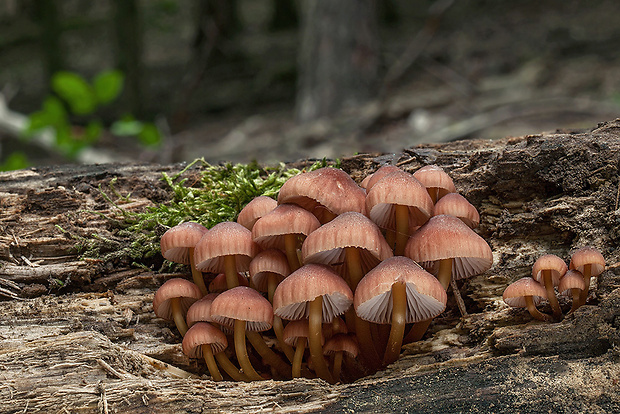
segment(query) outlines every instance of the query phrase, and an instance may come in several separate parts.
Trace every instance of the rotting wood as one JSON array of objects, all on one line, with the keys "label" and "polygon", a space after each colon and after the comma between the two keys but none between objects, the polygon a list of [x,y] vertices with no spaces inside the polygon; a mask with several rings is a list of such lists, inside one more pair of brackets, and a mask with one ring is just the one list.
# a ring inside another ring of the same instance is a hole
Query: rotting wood
[{"label": "rotting wood", "polygon": [[[620,119],[585,133],[544,134],[490,141],[467,141],[412,147],[397,155],[363,154],[342,160],[342,166],[358,181],[382,163],[395,163],[410,172],[428,163],[440,164],[453,178],[458,189],[481,211],[480,233],[490,244],[494,253],[494,268],[482,275],[464,282],[461,290],[468,314],[462,318],[454,302],[449,302],[447,312],[435,321],[426,340],[405,346],[402,358],[384,371],[350,384],[330,386],[320,380],[269,381],[258,384],[212,383],[202,363],[187,358],[180,352],[180,338],[174,327],[152,314],[152,293],[168,278],[179,276],[126,267],[127,263],[103,263],[97,260],[80,260],[73,248],[73,241],[56,226],[84,236],[96,230],[104,237],[113,237],[107,222],[97,215],[80,210],[105,211],[110,208],[98,191],[116,177],[115,189],[130,196],[136,210],[169,197],[160,172],[177,173],[183,166],[89,166],[34,169],[0,174],[0,286],[25,300],[0,300],[0,412],[100,412],[105,406],[109,412],[255,411],[294,412],[349,411],[361,412],[396,411],[440,412],[471,411],[573,411],[612,412],[620,406],[619,372],[620,310],[620,220],[617,209],[620,156]],[[529,273],[534,260],[543,253],[555,253],[566,260],[572,250],[587,244],[599,249],[610,265],[593,286],[588,305],[558,324],[533,323],[527,313],[507,307],[500,299],[505,286]],[[198,376],[190,379],[171,378],[171,367]]]}]

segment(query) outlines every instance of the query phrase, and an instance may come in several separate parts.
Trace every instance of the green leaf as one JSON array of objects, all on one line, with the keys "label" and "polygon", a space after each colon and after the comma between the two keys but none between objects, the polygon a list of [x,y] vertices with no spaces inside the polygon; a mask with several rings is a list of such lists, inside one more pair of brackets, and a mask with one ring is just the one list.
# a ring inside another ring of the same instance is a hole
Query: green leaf
[{"label": "green leaf", "polygon": [[144,145],[148,147],[155,147],[161,145],[161,136],[160,132],[156,126],[152,123],[144,123],[142,129],[138,135],[140,142]]},{"label": "green leaf", "polygon": [[134,119],[130,117],[126,117],[123,119],[115,122],[111,125],[110,129],[111,133],[117,136],[134,136],[139,135],[143,128],[143,123]]},{"label": "green leaf", "polygon": [[42,110],[33,113],[29,115],[28,124],[25,132],[28,136],[31,133],[47,127],[55,127],[61,125],[67,125],[68,121],[66,111],[61,101],[57,98],[53,96],[48,96],[44,101]]},{"label": "green leaf", "polygon": [[98,141],[100,137],[103,130],[103,127],[100,121],[92,121],[86,126],[82,140],[87,144],[91,145]]},{"label": "green leaf", "polygon": [[21,169],[25,168],[29,166],[29,162],[28,162],[27,157],[23,152],[19,151],[10,154],[3,163],[0,164],[0,171],[8,171]]},{"label": "green leaf", "polygon": [[97,106],[97,97],[91,85],[83,78],[79,75],[75,73],[65,71],[61,71],[54,74],[52,78],[52,88],[55,93],[68,104],[73,113],[79,115],[84,115],[93,113]]},{"label": "green leaf", "polygon": [[117,70],[110,70],[99,73],[95,78],[93,82],[94,91],[97,99],[100,104],[107,104],[118,98],[122,91],[124,82],[124,76],[122,72]]}]

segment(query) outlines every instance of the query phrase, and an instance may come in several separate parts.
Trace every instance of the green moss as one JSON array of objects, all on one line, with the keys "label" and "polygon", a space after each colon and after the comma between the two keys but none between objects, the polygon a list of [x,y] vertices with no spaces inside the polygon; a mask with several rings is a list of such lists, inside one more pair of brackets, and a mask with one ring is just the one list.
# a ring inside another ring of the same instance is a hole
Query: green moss
[{"label": "green moss", "polygon": [[[264,167],[256,163],[213,166],[201,159],[194,161],[181,171],[173,176],[163,173],[162,178],[170,190],[171,198],[168,202],[149,207],[144,212],[134,212],[123,209],[122,203],[129,201],[129,196],[122,196],[114,187],[114,181],[109,184],[110,190],[118,200],[113,200],[101,190],[101,194],[116,208],[117,215],[104,215],[113,229],[114,238],[93,234],[90,238],[71,236],[78,240],[77,247],[83,258],[94,258],[106,261],[115,260],[132,260],[134,265],[141,266],[149,259],[160,253],[159,240],[166,230],[182,222],[195,221],[209,228],[222,221],[234,221],[242,208],[255,197],[262,195],[276,198],[279,190],[286,180],[302,171],[281,164],[275,167]],[[305,170],[308,171],[327,166],[326,159],[315,163]],[[197,174],[187,174],[197,169]]]}]

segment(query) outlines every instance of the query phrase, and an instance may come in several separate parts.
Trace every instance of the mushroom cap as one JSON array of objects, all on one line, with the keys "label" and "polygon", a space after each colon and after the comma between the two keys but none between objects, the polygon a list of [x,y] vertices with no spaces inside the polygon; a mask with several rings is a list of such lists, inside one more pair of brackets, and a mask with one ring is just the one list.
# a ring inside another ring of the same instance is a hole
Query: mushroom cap
[{"label": "mushroom cap", "polygon": [[209,323],[203,322],[198,322],[191,326],[186,333],[182,342],[182,350],[184,354],[191,358],[202,358],[202,345],[210,345],[213,353],[216,354],[225,350],[228,346],[228,342],[225,334],[219,329]]},{"label": "mushroom cap", "polygon": [[363,277],[359,283],[355,292],[354,305],[356,313],[360,318],[374,323],[387,324],[391,323],[392,305],[392,284],[397,283],[405,283],[407,295],[406,323],[412,323],[433,318],[444,311],[447,300],[447,294],[441,284],[435,277],[409,258],[402,256],[396,256],[385,260]]},{"label": "mushroom cap", "polygon": [[280,283],[274,293],[273,301],[275,314],[283,319],[294,320],[308,318],[309,312],[309,303],[318,297],[323,295],[322,315],[324,323],[330,323],[335,317],[344,313],[351,305],[353,301],[353,293],[345,281],[328,266],[317,264],[306,264],[291,274]]},{"label": "mushroom cap", "polygon": [[299,205],[314,214],[321,222],[325,221],[323,216],[326,210],[337,215],[349,211],[354,211],[365,214],[365,191],[345,172],[339,169],[330,167],[325,167],[312,171],[303,173],[288,179],[280,189],[278,197],[278,204],[290,203]]},{"label": "mushroom cap", "polygon": [[249,270],[252,282],[259,291],[266,292],[268,289],[268,277],[270,273],[276,275],[279,283],[292,272],[285,254],[278,250],[273,249],[269,249],[261,252],[251,260]]},{"label": "mushroom cap", "polygon": [[333,336],[328,340],[326,342],[323,348],[324,355],[329,355],[333,354],[337,352],[343,352],[354,358],[358,356],[360,350],[358,342],[356,336],[352,334],[344,334],[340,333]]},{"label": "mushroom cap", "polygon": [[271,211],[277,206],[277,201],[270,197],[262,195],[251,200],[240,212],[237,218],[237,222],[249,230],[252,230],[253,226],[257,220]]},{"label": "mushroom cap", "polygon": [[345,247],[354,247],[359,248],[363,271],[367,272],[384,260],[394,255],[377,225],[364,215],[356,212],[345,212],[340,215],[330,222],[323,225],[308,236],[302,246],[301,251],[303,263],[317,263],[335,265],[344,273],[346,264],[341,266],[345,261]]},{"label": "mushroom cap", "polygon": [[573,269],[583,273],[585,264],[591,264],[591,276],[597,276],[605,270],[605,259],[599,251],[590,247],[583,247],[572,254],[569,266],[570,269]]},{"label": "mushroom cap", "polygon": [[173,278],[165,282],[156,292],[153,299],[153,308],[156,315],[161,318],[169,320],[173,319],[170,301],[174,298],[181,298],[180,302],[182,311],[185,314],[190,306],[196,301],[202,297],[200,289],[193,283],[185,279],[179,278]]},{"label": "mushroom cap", "polygon": [[[215,292],[219,293],[224,291],[228,289],[225,273],[221,273],[216,276],[213,279],[209,284],[209,292]],[[237,280],[239,286],[249,286],[249,282],[247,278],[242,273],[237,273]]]},{"label": "mushroom cap", "polygon": [[434,206],[433,215],[439,215],[444,214],[454,216],[460,219],[469,227],[473,229],[479,226],[480,218],[479,214],[476,208],[463,196],[457,193],[449,193],[442,197]]},{"label": "mushroom cap", "polygon": [[285,249],[285,235],[293,234],[303,238],[320,227],[320,223],[316,217],[308,211],[295,204],[280,204],[270,212],[256,221],[252,230],[252,239],[264,249]]},{"label": "mushroom cap", "polygon": [[[309,334],[309,324],[307,319],[300,319],[298,320],[290,321],[285,327],[283,331],[283,339],[285,343],[291,346],[297,346],[297,341],[301,338],[308,338]],[[321,331],[321,342],[322,346],[325,342],[324,334]]]},{"label": "mushroom cap", "polygon": [[452,258],[454,260],[452,268],[452,279],[457,280],[471,277],[482,273],[492,267],[493,257],[491,249],[487,242],[458,218],[447,215],[432,216],[429,221],[412,234],[405,248],[405,255],[417,262],[431,273],[436,273],[438,269],[437,264],[439,260]]},{"label": "mushroom cap", "polygon": [[260,248],[257,244],[252,241],[252,236],[250,231],[241,225],[235,222],[221,222],[214,226],[203,236],[195,247],[194,254],[196,269],[204,272],[221,273],[225,271],[224,262],[224,256],[233,255],[235,256],[237,271],[244,272],[248,270],[251,259],[259,252]]},{"label": "mushroom cap", "polygon": [[576,270],[568,270],[565,274],[560,280],[558,287],[558,292],[563,295],[567,295],[571,293],[572,289],[578,289],[582,291],[586,288],[583,274]]},{"label": "mushroom cap", "polygon": [[505,303],[512,307],[522,308],[526,307],[525,296],[531,296],[534,303],[536,305],[543,299],[547,299],[547,295],[545,287],[530,277],[524,277],[509,285],[505,290],[503,294],[503,299]]},{"label": "mushroom cap", "polygon": [[370,219],[383,229],[396,229],[396,224],[395,215],[396,205],[403,205],[408,207],[409,211],[409,228],[420,226],[426,222],[431,216],[433,209],[433,203],[425,187],[409,173],[400,170],[386,175],[375,183],[367,193],[366,202],[366,208]]},{"label": "mushroom cap", "polygon": [[403,172],[403,170],[398,167],[391,165],[384,165],[372,174],[367,177],[368,181],[362,187],[366,189],[367,192],[381,179],[387,175],[394,172],[399,172],[397,171]]},{"label": "mushroom cap", "polygon": [[551,254],[545,254],[537,259],[532,268],[532,276],[537,282],[544,283],[542,274],[543,270],[550,270],[552,278],[553,286],[558,286],[560,280],[564,275],[568,269],[567,265],[562,259],[555,255]]},{"label": "mushroom cap", "polygon": [[456,192],[456,189],[452,179],[442,168],[436,165],[428,165],[419,169],[412,174],[419,181],[428,189],[435,189],[438,194],[437,200],[449,193]]},{"label": "mushroom cap", "polygon": [[173,227],[167,230],[161,238],[160,243],[162,257],[175,263],[190,264],[189,249],[194,248],[203,235],[209,230],[199,223],[191,222],[184,222]]},{"label": "mushroom cap", "polygon": [[251,288],[243,286],[238,286],[222,293],[212,302],[211,309],[211,318],[216,322],[226,326],[233,327],[235,320],[241,320],[246,321],[246,331],[264,331],[270,329],[273,324],[273,309],[271,303],[255,290]]},{"label": "mushroom cap", "polygon": [[211,322],[211,305],[213,301],[218,295],[217,293],[210,293],[193,303],[188,309],[186,315],[186,322],[189,327],[198,322]]}]

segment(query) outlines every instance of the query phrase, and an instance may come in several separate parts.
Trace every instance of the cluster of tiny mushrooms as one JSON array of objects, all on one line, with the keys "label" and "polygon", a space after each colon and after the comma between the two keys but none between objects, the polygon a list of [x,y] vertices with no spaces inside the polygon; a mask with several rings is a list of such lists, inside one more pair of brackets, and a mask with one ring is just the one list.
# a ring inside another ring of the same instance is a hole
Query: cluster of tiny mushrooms
[{"label": "cluster of tiny mushrooms", "polygon": [[[152,302],[157,317],[174,321],[183,338],[182,351],[191,358],[203,358],[214,381],[224,380],[220,367],[231,380],[240,381],[318,377],[332,383],[376,371],[398,359],[403,344],[420,340],[435,317],[445,310],[449,285],[459,294],[454,281],[478,275],[490,269],[493,263],[492,251],[487,242],[474,231],[480,221],[477,209],[458,193],[450,176],[438,166],[428,165],[411,174],[395,166],[383,166],[358,184],[344,171],[330,167],[302,173],[287,180],[280,189],[277,200],[264,196],[256,197],[241,210],[236,222],[222,222],[209,229],[195,222],[186,222],[169,229],[161,238],[162,256],[171,261],[190,265],[193,282],[182,278],[169,279],[157,291]],[[512,306],[526,306],[537,318],[547,320],[531,305],[550,295],[543,289],[521,295],[523,299],[505,298]],[[541,279],[560,280],[553,270],[540,270]],[[584,270],[575,264],[584,274],[600,272],[596,264]]]}]

